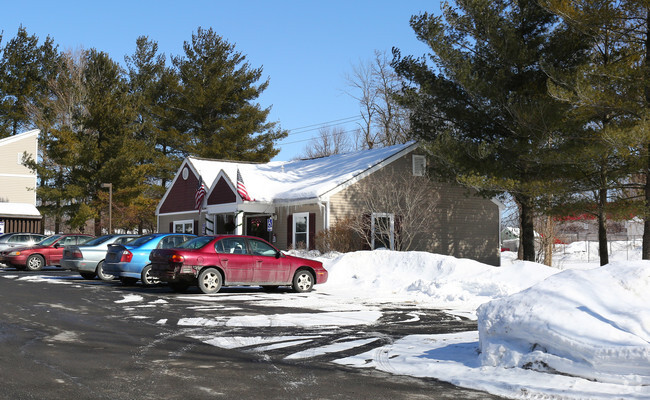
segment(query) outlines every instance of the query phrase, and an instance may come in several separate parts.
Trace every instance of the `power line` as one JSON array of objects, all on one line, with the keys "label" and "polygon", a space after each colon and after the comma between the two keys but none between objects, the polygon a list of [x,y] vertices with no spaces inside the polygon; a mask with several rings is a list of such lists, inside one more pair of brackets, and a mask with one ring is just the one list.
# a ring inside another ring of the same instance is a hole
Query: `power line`
[{"label": "power line", "polygon": [[326,122],[304,126],[287,130],[289,132],[287,136],[290,136],[310,132],[326,127],[344,124],[348,123],[355,122],[364,118],[360,115],[351,117],[343,118]]},{"label": "power line", "polygon": [[[281,145],[286,145],[293,144],[310,141],[314,139],[316,139],[316,137],[312,137],[305,139],[301,139],[290,142],[282,142]],[[356,130],[347,130],[345,131],[337,132],[334,134],[338,135],[342,135],[354,132]]]}]

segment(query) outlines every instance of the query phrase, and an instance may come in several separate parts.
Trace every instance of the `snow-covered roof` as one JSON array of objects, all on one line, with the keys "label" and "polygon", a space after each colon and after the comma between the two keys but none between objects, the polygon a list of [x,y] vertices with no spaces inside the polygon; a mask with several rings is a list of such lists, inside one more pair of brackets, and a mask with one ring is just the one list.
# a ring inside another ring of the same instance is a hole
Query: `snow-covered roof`
[{"label": "snow-covered roof", "polygon": [[33,204],[25,203],[16,203],[0,202],[0,216],[23,217],[40,217],[41,215],[37,208]]},{"label": "snow-covered roof", "polygon": [[239,169],[248,192],[254,200],[268,202],[286,202],[316,198],[330,194],[337,189],[346,185],[398,158],[417,147],[417,143],[411,142],[383,148],[366,150],[308,160],[276,161],[262,164],[214,160],[189,157],[188,161],[202,177],[206,185],[210,187],[222,169],[233,184],[237,184],[237,169]]}]

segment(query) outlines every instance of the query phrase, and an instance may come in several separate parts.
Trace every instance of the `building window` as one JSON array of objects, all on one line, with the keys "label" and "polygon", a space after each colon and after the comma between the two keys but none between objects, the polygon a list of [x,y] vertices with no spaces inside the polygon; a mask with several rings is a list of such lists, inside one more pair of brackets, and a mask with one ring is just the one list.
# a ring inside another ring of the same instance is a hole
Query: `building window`
[{"label": "building window", "polygon": [[173,233],[178,233],[193,234],[194,230],[194,221],[192,220],[185,220],[181,221],[174,221],[173,224],[174,229]]},{"label": "building window", "polygon": [[393,213],[373,213],[371,220],[371,248],[373,249],[384,248],[394,250],[395,248],[395,218]]},{"label": "building window", "polygon": [[294,213],[293,216],[293,247],[297,249],[302,248],[309,249],[309,213]]},{"label": "building window", "polygon": [[412,156],[413,168],[413,176],[424,176],[426,173],[426,157],[423,155],[414,155]]}]

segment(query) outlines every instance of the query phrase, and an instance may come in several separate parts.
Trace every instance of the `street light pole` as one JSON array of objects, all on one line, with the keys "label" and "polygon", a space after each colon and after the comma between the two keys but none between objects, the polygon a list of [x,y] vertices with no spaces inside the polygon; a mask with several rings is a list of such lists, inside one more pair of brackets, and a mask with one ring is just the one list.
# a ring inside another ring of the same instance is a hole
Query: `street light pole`
[{"label": "street light pole", "polygon": [[101,187],[110,189],[109,190],[109,234],[112,234],[112,183],[103,183],[102,182]]}]

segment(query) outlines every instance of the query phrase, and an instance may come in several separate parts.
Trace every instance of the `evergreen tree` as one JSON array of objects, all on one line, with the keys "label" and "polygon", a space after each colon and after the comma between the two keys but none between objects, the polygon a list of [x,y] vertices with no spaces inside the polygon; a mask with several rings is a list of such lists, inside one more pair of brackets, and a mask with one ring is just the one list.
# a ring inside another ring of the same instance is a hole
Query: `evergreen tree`
[{"label": "evergreen tree", "polygon": [[[609,216],[623,215],[629,212],[629,199],[620,196],[629,181],[628,177],[639,169],[634,164],[631,149],[637,148],[638,139],[629,133],[635,122],[629,115],[628,99],[621,97],[621,93],[628,93],[625,82],[615,78],[625,76],[627,71],[633,69],[636,59],[627,46],[620,46],[622,33],[619,25],[623,11],[609,1],[572,2],[570,11],[562,4],[552,1],[547,3],[550,9],[564,16],[564,22],[584,33],[589,45],[588,55],[576,71],[546,69],[551,77],[550,91],[553,96],[572,105],[567,117],[579,122],[580,131],[566,140],[574,155],[567,177],[575,187],[571,196],[562,197],[561,208],[576,213],[593,215],[597,218],[600,262],[602,266],[609,262],[607,240],[607,220]],[[577,12],[579,7],[580,19],[576,21]]]},{"label": "evergreen tree", "polygon": [[52,39],[48,37],[43,44],[39,46],[38,37],[28,34],[25,28],[21,26],[16,36],[10,40],[2,50],[2,57],[0,61],[0,138],[20,133],[29,129],[34,126],[30,120],[26,109],[27,105],[31,100],[44,94],[47,90],[47,82],[55,73],[58,53]]},{"label": "evergreen tree", "polygon": [[169,105],[176,101],[180,90],[178,77],[173,69],[166,67],[165,54],[158,54],[158,44],[144,36],[137,39],[136,44],[136,51],[133,56],[125,57],[128,70],[130,92],[137,110],[137,134],[150,148],[149,156],[146,162],[150,168],[148,175],[148,182],[153,185],[157,185],[161,197],[187,152],[183,136],[179,133],[175,126],[175,112]]},{"label": "evergreen tree", "polygon": [[187,150],[189,154],[202,157],[248,161],[268,161],[280,151],[274,147],[274,142],[285,137],[287,133],[276,128],[276,122],[266,122],[270,109],[262,109],[260,105],[254,102],[268,86],[268,79],[258,84],[262,75],[262,68],[252,68],[245,60],[245,56],[235,50],[235,46],[226,41],[211,29],[205,30],[200,27],[192,37],[191,42],[184,42],[184,56],[173,57],[172,61],[178,72],[181,84],[181,92],[174,106],[178,111],[178,130],[186,135]]},{"label": "evergreen tree", "polygon": [[[71,171],[73,185],[81,190],[76,198],[85,199],[84,203],[93,205],[96,212],[103,206],[97,202],[97,193],[103,183],[112,183],[116,200],[129,200],[137,198],[140,193],[146,170],[142,160],[148,150],[146,145],[134,130],[135,113],[124,72],[119,65],[110,59],[108,55],[93,49],[86,54],[86,68],[84,72],[87,95],[85,104],[86,112],[80,119],[83,129],[77,139],[81,150],[77,158],[77,164]],[[95,228],[99,235],[99,220],[97,212]]]},{"label": "evergreen tree", "polygon": [[82,229],[88,219],[95,219],[95,234],[101,234],[100,214],[108,207],[103,198],[101,183],[112,183],[116,202],[129,204],[140,195],[144,178],[143,156],[148,150],[134,131],[135,112],[129,96],[129,92],[123,69],[104,53],[93,49],[79,53],[77,57],[68,54],[62,58],[65,62],[60,63],[57,79],[51,83],[49,96],[45,96],[34,109],[52,111],[33,114],[43,132],[44,158],[39,164],[31,160],[30,165],[43,177],[38,192],[46,212],[62,213],[68,217],[72,228]]},{"label": "evergreen tree", "polygon": [[54,218],[54,233],[61,233],[62,220],[73,211],[74,205],[80,203],[66,189],[70,181],[69,166],[75,162],[74,139],[81,127],[77,119],[86,112],[84,106],[86,95],[83,73],[85,68],[85,52],[79,51],[75,53],[69,52],[63,53],[58,59],[56,79],[51,80],[48,85],[48,92],[34,99],[27,107],[30,118],[40,130],[38,163],[36,159],[27,160],[27,165],[36,172],[39,179],[37,187],[37,195],[41,202],[39,209],[44,216]]},{"label": "evergreen tree", "polygon": [[[135,126],[137,138],[148,148],[143,163],[143,168],[146,178],[142,183],[138,198],[129,204],[121,204],[121,216],[129,216],[123,220],[124,227],[134,223],[140,230],[151,227],[152,210],[162,197],[186,153],[184,138],[175,127],[177,112],[170,106],[178,96],[180,89],[177,75],[173,69],[167,67],[164,54],[158,54],[158,44],[143,36],[137,39],[135,53],[125,58],[128,70],[130,96],[136,111],[136,121]],[[144,205],[152,205],[149,210]]]},{"label": "evergreen tree", "polygon": [[[569,96],[565,96],[579,112],[592,114],[591,127],[595,127],[598,132],[597,140],[604,149],[603,154],[615,155],[617,160],[623,158],[624,164],[618,161],[612,166],[605,164],[608,175],[617,174],[622,170],[628,176],[638,173],[645,175],[645,183],[636,187],[644,200],[641,213],[644,218],[642,259],[650,259],[650,124],[650,67],[648,63],[650,35],[649,1],[582,0],[578,1],[545,0],[544,4],[563,18],[564,22],[584,32],[591,40],[590,58],[568,84],[561,82],[561,89],[568,88]],[[614,185],[601,185],[599,208],[603,209],[608,195],[615,189],[628,186],[630,179]],[[601,251],[605,243],[601,240]]]},{"label": "evergreen tree", "polygon": [[428,44],[435,69],[425,60],[408,57],[396,60],[395,65],[400,74],[417,85],[406,92],[402,99],[412,111],[411,126],[413,134],[430,145],[431,154],[435,159],[433,171],[446,171],[448,177],[475,188],[486,196],[506,191],[512,194],[520,209],[522,255],[524,260],[535,261],[533,217],[536,206],[546,204],[550,193],[558,189],[558,167],[545,162],[549,156],[560,152],[563,118],[567,105],[550,97],[547,90],[547,76],[542,67],[542,62],[558,67],[571,68],[572,61],[581,54],[575,47],[582,43],[571,30],[558,31],[557,17],[532,0],[514,1],[505,0],[489,1],[468,0],[458,1],[455,8],[446,2],[442,17],[425,14],[411,18],[411,24],[419,39]]}]

